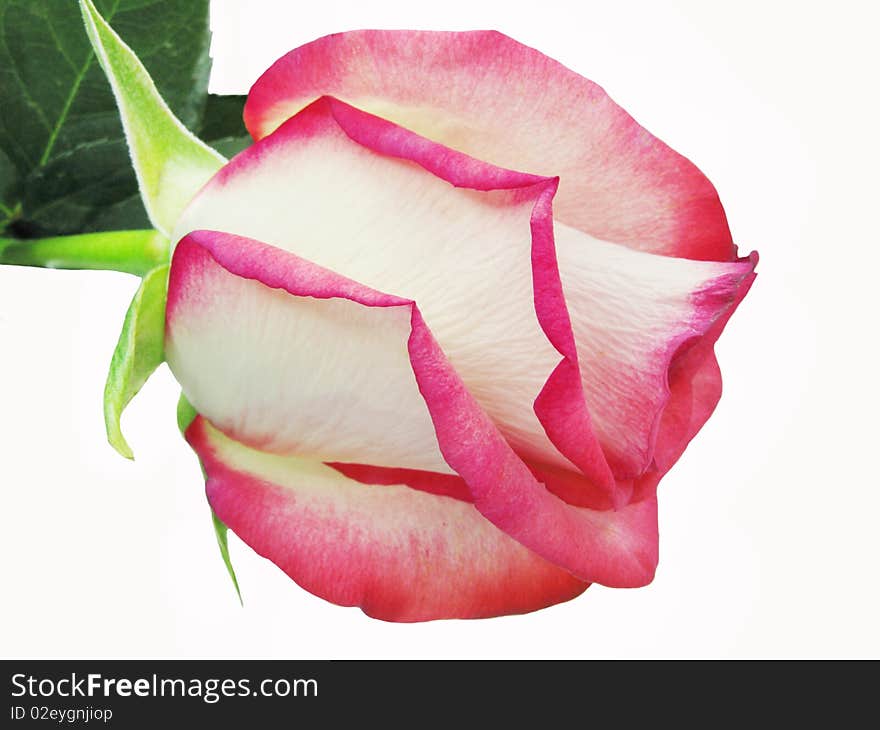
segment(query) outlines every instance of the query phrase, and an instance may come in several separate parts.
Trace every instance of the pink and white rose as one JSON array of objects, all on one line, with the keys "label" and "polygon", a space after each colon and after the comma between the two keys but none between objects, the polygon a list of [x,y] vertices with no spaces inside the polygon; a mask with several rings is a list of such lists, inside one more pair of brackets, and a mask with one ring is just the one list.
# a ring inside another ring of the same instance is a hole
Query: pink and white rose
[{"label": "pink and white rose", "polygon": [[716,190],[696,166],[645,131],[598,86],[542,54],[496,32],[359,31],[325,37],[283,56],[253,85],[244,117],[255,143],[214,175],[176,220],[166,319],[166,358],[198,414],[185,434],[205,465],[209,502],[222,522],[306,589],[334,603],[361,607],[370,616],[397,621],[481,617],[530,611],[570,599],[594,582],[619,588],[650,583],[658,560],[657,485],[713,411],[722,389],[712,345],[753,281],[757,257],[738,258]]}]

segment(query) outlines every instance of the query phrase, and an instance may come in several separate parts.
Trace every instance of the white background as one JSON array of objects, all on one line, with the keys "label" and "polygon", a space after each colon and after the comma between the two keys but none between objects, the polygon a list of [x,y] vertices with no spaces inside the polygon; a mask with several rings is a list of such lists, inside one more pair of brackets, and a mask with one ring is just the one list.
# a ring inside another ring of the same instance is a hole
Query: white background
[{"label": "white background", "polygon": [[280,54],[321,34],[359,27],[498,28],[595,80],[650,130],[696,162],[717,186],[741,250],[760,250],[759,278],[717,346],[726,392],[713,418],[660,487],[661,562],[653,585],[635,591],[591,587],[580,599],[527,616],[411,625],[386,624],[310,596],[232,536],[230,545],[246,603],[240,608],[217,552],[197,462],[174,427],[177,388],[164,366],[135,401],[123,422],[138,461],[123,461],[104,441],[101,402],[104,375],[136,280],[119,274],[0,268],[0,547],[3,598],[0,604],[0,654],[6,657],[760,657],[880,656],[878,571],[880,519],[877,462],[878,161],[876,22],[870,3],[835,3],[832,16],[806,3],[604,2],[310,2],[214,2],[214,91],[241,93]]}]

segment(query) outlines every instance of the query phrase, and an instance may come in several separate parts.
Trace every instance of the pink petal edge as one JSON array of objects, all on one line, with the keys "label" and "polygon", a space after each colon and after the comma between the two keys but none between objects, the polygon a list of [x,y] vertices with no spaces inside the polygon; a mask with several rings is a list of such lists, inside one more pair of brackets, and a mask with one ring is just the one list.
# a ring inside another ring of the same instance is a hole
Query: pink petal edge
[{"label": "pink petal edge", "polygon": [[177,307],[186,305],[188,272],[214,264],[235,275],[296,296],[322,298],[341,297],[368,307],[410,307],[411,328],[407,346],[416,380],[434,424],[440,449],[449,466],[464,479],[477,509],[497,527],[542,557],[572,573],[579,580],[617,587],[636,587],[651,581],[657,563],[657,505],[653,487],[638,501],[619,510],[601,512],[573,506],[547,491],[510,447],[455,373],[425,324],[415,302],[372,290],[275,247],[220,232],[196,231],[181,240],[173,255],[167,312],[168,330],[172,337]]},{"label": "pink petal edge", "polygon": [[[670,361],[666,404],[658,416],[654,431],[655,436],[652,457],[655,468],[664,475],[680,457],[689,443],[710,417],[720,399],[722,390],[722,378],[714,352],[714,346],[727,323],[750,289],[757,276],[754,270],[760,257],[754,251],[748,258],[741,260],[747,269],[736,283],[731,303],[710,325],[698,339],[680,343]],[[696,296],[711,296],[711,291]]]},{"label": "pink petal edge", "polygon": [[597,85],[547,56],[496,31],[449,32],[398,30],[358,30],[326,36],[294,49],[274,63],[251,88],[244,111],[245,124],[257,141],[316,99],[329,94],[463,152],[502,167],[524,170],[563,179],[556,205],[557,219],[596,237],[664,255],[705,260],[732,261],[737,255],[715,187],[695,165],[648,132]]},{"label": "pink petal edge", "polygon": [[284,140],[309,137],[328,133],[328,129],[340,129],[353,141],[379,154],[415,162],[432,174],[458,187],[482,191],[511,190],[524,200],[535,200],[531,221],[534,306],[541,327],[550,343],[562,355],[562,360],[548,376],[533,405],[535,413],[553,445],[579,469],[592,487],[584,486],[591,491],[599,490],[607,495],[612,506],[619,507],[625,503],[593,428],[581,380],[577,354],[556,260],[553,231],[552,204],[558,180],[496,167],[431,141],[393,123],[362,111],[331,97],[322,97],[285,122],[269,137],[237,156],[218,172],[216,179],[221,186],[248,166],[258,164],[264,155],[272,155],[272,144]]},{"label": "pink petal edge", "polygon": [[470,504],[393,485],[379,488],[364,487],[321,465],[254,451],[225,437],[200,416],[186,430],[186,438],[201,459],[206,475],[206,493],[213,510],[224,523],[261,555],[278,565],[288,576],[311,593],[342,606],[358,606],[369,616],[387,621],[408,622],[455,618],[477,618],[529,612],[574,598],[589,586],[544,560],[491,525]]}]

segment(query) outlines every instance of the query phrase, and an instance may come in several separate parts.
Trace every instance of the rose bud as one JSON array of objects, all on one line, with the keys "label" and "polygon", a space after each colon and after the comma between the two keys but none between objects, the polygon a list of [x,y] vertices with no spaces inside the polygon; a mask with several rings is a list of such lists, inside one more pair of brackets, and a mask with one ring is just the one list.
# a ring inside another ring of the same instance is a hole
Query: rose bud
[{"label": "rose bud", "polygon": [[202,152],[189,179],[180,175],[182,155],[172,150],[165,162],[140,151],[151,129],[126,118],[126,86],[114,77],[114,55],[100,57],[118,94],[135,164],[175,172],[175,185],[142,175],[154,223],[169,234],[172,249],[165,320],[165,357],[194,411],[184,432],[206,470],[208,500],[218,519],[305,589],[332,602],[395,621],[482,617],[530,611],[571,599],[593,582],[619,588],[650,583],[658,560],[657,485],[713,411],[722,390],[713,344],[752,282],[757,257],[738,258],[716,190],[693,164],[645,131],[599,87],[544,55],[496,32],[357,31],[322,38],[282,57],[252,87],[244,113],[254,144],[222,167]]}]

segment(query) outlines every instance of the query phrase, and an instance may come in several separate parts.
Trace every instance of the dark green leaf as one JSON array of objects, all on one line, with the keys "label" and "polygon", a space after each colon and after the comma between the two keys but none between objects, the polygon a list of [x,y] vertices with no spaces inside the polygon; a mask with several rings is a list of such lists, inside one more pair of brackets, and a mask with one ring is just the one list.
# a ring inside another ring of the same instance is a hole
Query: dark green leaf
[{"label": "dark green leaf", "polygon": [[226,158],[231,158],[252,144],[253,140],[249,135],[244,137],[227,137],[207,141],[210,146]]},{"label": "dark green leaf", "polygon": [[198,136],[221,154],[228,158],[233,157],[252,143],[252,139],[248,133],[243,121],[243,109],[246,97],[233,95],[216,95],[212,94],[208,96],[201,127],[198,131]]},{"label": "dark green leaf", "polygon": [[5,228],[6,224],[12,220],[16,214],[16,205],[15,200],[16,192],[15,188],[17,180],[17,172],[12,162],[2,149],[0,149],[0,221],[4,222],[0,227],[0,233]]},{"label": "dark green leaf", "polygon": [[150,223],[142,202],[139,192],[134,192],[128,197],[107,207],[96,209],[95,217],[83,226],[83,232],[124,230],[130,226],[143,227],[149,227]]},{"label": "dark green leaf", "polygon": [[[140,216],[143,209],[124,140],[103,140],[83,144],[53,158],[51,162],[28,175],[21,187],[20,198],[26,219],[32,227],[33,236],[55,235],[59,221],[64,221],[66,232],[100,230],[93,224],[104,210],[137,196]],[[135,221],[125,221],[124,227],[151,228],[145,212]]]},{"label": "dark green leaf", "polygon": [[231,137],[247,137],[248,133],[243,121],[243,108],[247,96],[233,95],[220,95],[210,94],[207,98],[205,109],[201,125],[197,132],[198,136],[207,141]]},{"label": "dark green leaf", "polygon": [[[117,216],[110,216],[114,226],[128,228],[144,226],[145,215],[129,202],[137,190],[113,96],[88,42],[77,3],[73,0],[0,0],[0,148],[10,160],[21,191],[21,198],[4,196],[2,204],[12,212],[20,201],[22,206],[15,232],[29,236],[68,233],[100,229],[104,207],[116,208]],[[176,115],[193,130],[200,126],[205,103],[210,65],[209,50],[208,0],[96,0],[97,7],[143,61],[160,92]],[[121,220],[121,213],[131,213],[134,218]],[[1,209],[5,226],[9,214]]]}]

